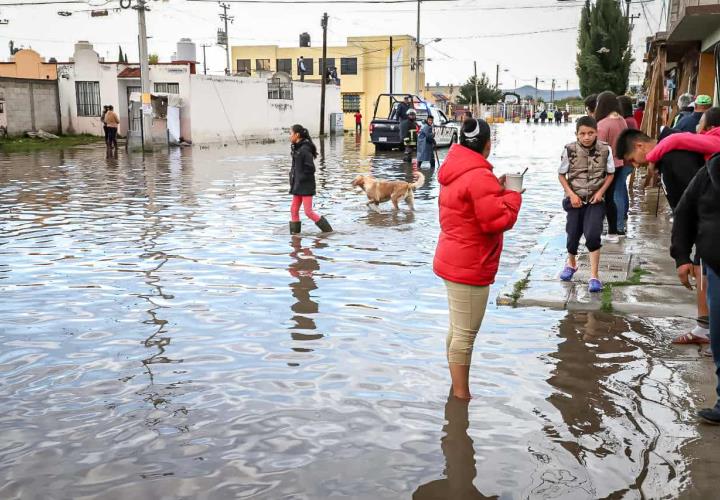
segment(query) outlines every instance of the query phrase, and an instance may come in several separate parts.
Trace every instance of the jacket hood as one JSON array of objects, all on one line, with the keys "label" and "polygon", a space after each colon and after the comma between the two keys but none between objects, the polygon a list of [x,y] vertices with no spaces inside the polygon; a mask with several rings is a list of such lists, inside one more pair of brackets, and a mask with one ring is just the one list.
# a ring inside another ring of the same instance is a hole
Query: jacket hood
[{"label": "jacket hood", "polygon": [[708,131],[700,132],[701,135],[711,136],[716,137],[720,137],[720,127],[716,127]]},{"label": "jacket hood", "polygon": [[438,179],[441,185],[448,185],[467,172],[476,169],[485,169],[492,170],[492,166],[484,156],[466,147],[459,144],[454,144],[450,149],[439,173]]},{"label": "jacket hood", "polygon": [[716,191],[720,191],[720,153],[713,156],[707,163],[707,167],[711,182]]}]

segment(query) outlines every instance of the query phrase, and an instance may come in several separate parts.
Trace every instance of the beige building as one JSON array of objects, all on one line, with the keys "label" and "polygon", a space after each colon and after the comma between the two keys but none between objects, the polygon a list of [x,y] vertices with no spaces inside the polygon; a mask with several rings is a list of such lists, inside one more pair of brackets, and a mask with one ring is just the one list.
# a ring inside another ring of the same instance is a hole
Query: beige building
[{"label": "beige building", "polygon": [[[347,37],[347,45],[327,47],[327,68],[335,68],[336,78],[333,83],[340,85],[345,130],[355,130],[354,114],[358,111],[363,115],[363,128],[366,132],[373,115],[378,94],[390,92],[391,86],[394,93],[415,93],[416,78],[418,70],[415,38],[407,35],[389,36]],[[253,46],[232,46],[233,73],[243,75],[269,77],[276,72],[286,72],[295,80],[303,79],[307,82],[321,82],[322,46],[311,47],[307,36],[299,47],[280,47],[275,45]],[[421,63],[419,70],[419,95],[424,96],[425,78],[424,69]],[[299,69],[302,56],[306,74],[301,75]],[[424,60],[424,48],[420,46],[420,62]],[[381,108],[378,114],[387,114],[388,110]],[[381,104],[386,109],[389,101],[383,100]],[[392,47],[392,73],[391,68],[391,43]]]},{"label": "beige building", "polygon": [[31,49],[22,49],[12,56],[8,62],[0,62],[0,77],[51,80],[57,80],[56,64],[45,62],[43,58],[35,51]]}]

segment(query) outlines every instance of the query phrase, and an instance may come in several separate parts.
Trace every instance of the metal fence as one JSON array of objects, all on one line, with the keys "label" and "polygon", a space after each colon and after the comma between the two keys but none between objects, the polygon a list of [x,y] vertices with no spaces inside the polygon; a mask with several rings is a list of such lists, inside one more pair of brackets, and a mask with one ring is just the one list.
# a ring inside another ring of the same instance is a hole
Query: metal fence
[{"label": "metal fence", "polygon": [[542,109],[551,110],[559,109],[563,112],[567,110],[570,115],[585,115],[585,110],[583,106],[558,106],[557,108],[553,105],[544,104],[542,108],[531,104],[510,104],[501,103],[492,105],[482,105],[480,111],[480,117],[495,120],[502,119],[506,121],[519,121],[526,120],[528,116],[532,118],[536,113]]}]

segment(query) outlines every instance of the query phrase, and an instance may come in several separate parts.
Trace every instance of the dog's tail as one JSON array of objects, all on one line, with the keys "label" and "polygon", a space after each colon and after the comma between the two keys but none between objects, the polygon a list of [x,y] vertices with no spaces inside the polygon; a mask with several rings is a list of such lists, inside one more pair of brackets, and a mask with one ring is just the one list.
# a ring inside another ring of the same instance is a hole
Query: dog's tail
[{"label": "dog's tail", "polygon": [[425,183],[425,177],[423,173],[418,171],[417,174],[417,180],[413,183],[409,183],[411,188],[414,190],[419,188],[423,186]]}]

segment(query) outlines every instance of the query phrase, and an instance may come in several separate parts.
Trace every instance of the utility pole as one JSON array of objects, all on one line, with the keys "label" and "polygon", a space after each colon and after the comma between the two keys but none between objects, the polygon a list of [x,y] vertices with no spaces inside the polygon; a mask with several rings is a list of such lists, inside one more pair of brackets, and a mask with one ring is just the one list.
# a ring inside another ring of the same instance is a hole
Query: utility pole
[{"label": "utility pole", "polygon": [[535,102],[537,106],[538,92],[539,77],[537,77],[536,75],[535,82]]},{"label": "utility pole", "polygon": [[[142,93],[141,104],[143,108],[146,104],[145,99],[150,96],[151,91],[149,73],[149,66],[146,23],[145,12],[150,9],[146,5],[146,0],[137,0],[137,5],[133,8],[137,10],[138,16],[138,25],[139,35],[138,39],[141,80],[141,91]],[[141,115],[141,133],[142,149],[144,150],[152,144],[151,134],[152,126],[152,117],[151,113],[146,113],[142,108]]]},{"label": "utility pole", "polygon": [[203,72],[206,76],[207,72],[206,55],[206,48],[211,46],[206,44],[201,45],[201,46],[203,50]]},{"label": "utility pole", "polygon": [[322,64],[321,67],[321,92],[320,115],[320,125],[319,136],[325,136],[325,107],[326,91],[327,69],[327,39],[328,17],[327,13],[324,13],[320,23],[323,30]]},{"label": "utility pole", "polygon": [[498,89],[499,87],[499,73],[500,65],[498,64],[496,64],[496,77],[495,88]]},{"label": "utility pole", "polygon": [[231,6],[225,3],[218,4],[223,11],[219,18],[224,21],[225,33],[226,64],[226,75],[232,75],[231,67],[230,50],[229,42],[228,21],[233,22],[234,18],[233,16],[228,16],[227,11]]},{"label": "utility pole", "polygon": [[420,80],[420,68],[421,64],[420,59],[420,26],[421,4],[421,0],[417,0],[417,27],[416,50],[416,63],[415,94],[419,96]]},{"label": "utility pole", "polygon": [[390,54],[389,59],[389,66],[390,70],[389,79],[389,93],[392,94],[393,92],[393,82],[394,72],[393,49],[393,38],[394,37],[390,36],[389,41],[389,50]]},{"label": "utility pole", "polygon": [[625,0],[626,4],[626,14],[625,16],[629,21],[630,15],[631,0]]},{"label": "utility pole", "polygon": [[475,93],[476,109],[475,116],[478,117],[479,111],[479,97],[478,84],[477,67],[477,63],[478,62],[474,61],[474,67],[475,89]]}]

